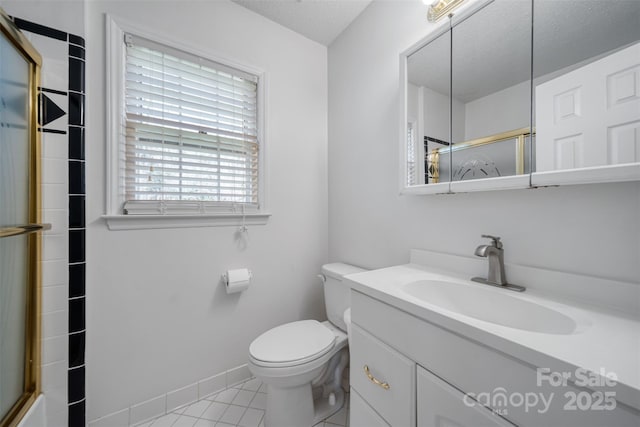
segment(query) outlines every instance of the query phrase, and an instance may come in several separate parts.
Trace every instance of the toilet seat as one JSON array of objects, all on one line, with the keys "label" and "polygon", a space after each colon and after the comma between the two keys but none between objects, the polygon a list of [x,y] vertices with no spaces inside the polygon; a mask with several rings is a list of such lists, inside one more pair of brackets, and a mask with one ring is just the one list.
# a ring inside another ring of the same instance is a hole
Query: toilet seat
[{"label": "toilet seat", "polygon": [[315,320],[302,320],[281,325],[262,334],[251,343],[249,350],[250,358],[254,364],[266,367],[286,367],[304,364],[319,358],[331,351],[336,340],[336,336],[332,330]]}]

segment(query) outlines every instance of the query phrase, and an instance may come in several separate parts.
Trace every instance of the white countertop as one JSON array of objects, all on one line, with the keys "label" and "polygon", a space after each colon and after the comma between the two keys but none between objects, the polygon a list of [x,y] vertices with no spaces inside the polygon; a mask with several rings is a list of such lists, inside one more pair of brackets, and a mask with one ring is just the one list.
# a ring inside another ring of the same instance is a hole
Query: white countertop
[{"label": "white countertop", "polygon": [[[471,282],[468,276],[444,271],[416,264],[406,264],[347,276],[352,288],[427,321],[489,346],[538,367],[545,367],[557,372],[572,372],[581,367],[600,377],[604,374],[615,374],[617,378],[615,388],[617,400],[640,410],[640,318],[628,313],[585,304],[557,300],[538,290],[530,288],[525,292],[519,293]],[[447,280],[484,288],[489,292],[507,293],[512,297],[532,302],[560,312],[574,319],[579,324],[575,333],[561,335],[526,331],[483,321],[454,312],[412,296],[402,290],[403,285],[419,280]]]}]

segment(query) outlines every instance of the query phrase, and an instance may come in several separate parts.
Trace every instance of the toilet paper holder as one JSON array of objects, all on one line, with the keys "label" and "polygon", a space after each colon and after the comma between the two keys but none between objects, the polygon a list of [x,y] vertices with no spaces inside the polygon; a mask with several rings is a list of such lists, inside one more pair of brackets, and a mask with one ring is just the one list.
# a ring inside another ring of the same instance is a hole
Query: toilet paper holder
[{"label": "toilet paper holder", "polygon": [[222,275],[222,279],[224,283],[226,291],[228,294],[240,292],[246,290],[249,286],[252,278],[252,274],[251,270],[244,268],[240,269],[228,270]]}]

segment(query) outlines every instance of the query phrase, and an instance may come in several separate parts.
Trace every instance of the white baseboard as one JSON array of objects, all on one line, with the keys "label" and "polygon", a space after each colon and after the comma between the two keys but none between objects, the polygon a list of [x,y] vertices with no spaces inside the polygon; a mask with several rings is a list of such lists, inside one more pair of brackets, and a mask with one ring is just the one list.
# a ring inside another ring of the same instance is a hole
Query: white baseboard
[{"label": "white baseboard", "polygon": [[200,380],[144,401],[133,404],[129,407],[98,418],[89,422],[87,427],[126,427],[136,425],[166,414],[208,396],[251,378],[251,374],[246,364]]}]

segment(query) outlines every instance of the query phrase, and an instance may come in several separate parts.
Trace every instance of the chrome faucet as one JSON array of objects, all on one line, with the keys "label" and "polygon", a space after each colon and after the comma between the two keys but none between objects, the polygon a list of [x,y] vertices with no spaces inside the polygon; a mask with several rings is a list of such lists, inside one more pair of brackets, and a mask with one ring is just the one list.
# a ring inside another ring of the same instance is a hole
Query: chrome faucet
[{"label": "chrome faucet", "polygon": [[525,287],[508,283],[506,277],[504,266],[504,254],[503,245],[499,237],[488,235],[482,235],[483,238],[488,238],[492,240],[491,244],[478,246],[475,251],[475,255],[488,258],[489,266],[487,279],[477,277],[473,277],[471,280],[476,282],[504,288],[510,290],[521,292],[525,290]]}]

